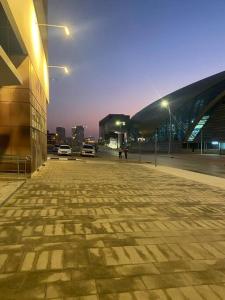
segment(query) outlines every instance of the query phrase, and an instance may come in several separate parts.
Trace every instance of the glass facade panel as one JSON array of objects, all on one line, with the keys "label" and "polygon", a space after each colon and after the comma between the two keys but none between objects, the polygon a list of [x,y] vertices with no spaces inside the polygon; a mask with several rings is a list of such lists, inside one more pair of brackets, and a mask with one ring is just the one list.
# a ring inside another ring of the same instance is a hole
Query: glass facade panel
[{"label": "glass facade panel", "polygon": [[190,135],[188,139],[188,142],[193,142],[197,135],[199,134],[201,130],[207,122],[209,118],[208,114],[207,116],[203,116],[201,119],[194,128]]}]

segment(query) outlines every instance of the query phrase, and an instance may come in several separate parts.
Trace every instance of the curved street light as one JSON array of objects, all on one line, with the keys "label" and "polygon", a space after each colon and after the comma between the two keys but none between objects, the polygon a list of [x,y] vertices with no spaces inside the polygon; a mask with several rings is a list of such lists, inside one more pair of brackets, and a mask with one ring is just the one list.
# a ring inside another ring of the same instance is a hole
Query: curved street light
[{"label": "curved street light", "polygon": [[38,23],[39,26],[51,27],[55,28],[59,28],[63,29],[66,35],[69,36],[70,34],[69,28],[66,26],[62,25],[48,24],[42,23]]},{"label": "curved street light", "polygon": [[62,66],[52,65],[47,66],[50,68],[54,68],[63,69],[66,75],[67,74],[68,75],[69,74],[69,70],[67,66]]}]

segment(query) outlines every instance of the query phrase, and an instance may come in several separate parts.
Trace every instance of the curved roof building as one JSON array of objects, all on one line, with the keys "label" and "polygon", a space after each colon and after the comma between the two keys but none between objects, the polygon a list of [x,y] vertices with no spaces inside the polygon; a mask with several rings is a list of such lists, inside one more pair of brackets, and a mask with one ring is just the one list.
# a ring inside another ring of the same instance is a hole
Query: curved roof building
[{"label": "curved roof building", "polygon": [[183,142],[199,142],[200,136],[204,134],[204,140],[209,142],[212,141],[225,141],[225,72],[221,72],[180,89],[154,102],[143,109],[133,116],[131,120],[142,136],[149,137],[153,136],[157,129],[159,141],[167,141],[169,137],[170,125],[169,110],[161,105],[162,100],[166,100],[168,101],[171,114],[171,126],[172,140]]}]

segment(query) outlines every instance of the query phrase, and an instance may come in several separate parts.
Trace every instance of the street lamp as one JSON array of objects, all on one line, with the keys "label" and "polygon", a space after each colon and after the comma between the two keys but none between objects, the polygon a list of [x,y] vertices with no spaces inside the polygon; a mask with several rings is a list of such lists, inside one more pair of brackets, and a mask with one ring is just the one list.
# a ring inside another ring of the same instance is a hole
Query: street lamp
[{"label": "street lamp", "polygon": [[122,127],[120,126],[125,126],[127,124],[124,122],[120,121],[116,121],[116,125]]},{"label": "street lamp", "polygon": [[119,140],[119,135],[121,135],[122,131],[121,133],[122,127],[123,126],[127,125],[126,124],[126,122],[122,121],[117,121],[115,122],[116,126],[119,126],[120,128],[120,130],[118,134],[117,144],[117,148],[118,148]]},{"label": "street lamp", "polygon": [[169,102],[167,100],[163,100],[161,103],[161,107],[168,109],[169,115],[169,119],[170,123],[169,128],[169,143],[168,154],[172,153],[171,152],[171,145],[172,129],[172,120],[170,106]]},{"label": "street lamp", "polygon": [[69,70],[68,67],[64,66],[63,66],[50,65],[47,67],[52,68],[54,68],[63,69],[66,75],[67,74],[68,76],[69,72]]},{"label": "street lamp", "polygon": [[69,36],[70,34],[70,32],[67,26],[62,25],[48,24],[40,23],[42,24],[38,23],[39,26],[51,27],[55,28],[59,28],[63,29],[66,35]]}]

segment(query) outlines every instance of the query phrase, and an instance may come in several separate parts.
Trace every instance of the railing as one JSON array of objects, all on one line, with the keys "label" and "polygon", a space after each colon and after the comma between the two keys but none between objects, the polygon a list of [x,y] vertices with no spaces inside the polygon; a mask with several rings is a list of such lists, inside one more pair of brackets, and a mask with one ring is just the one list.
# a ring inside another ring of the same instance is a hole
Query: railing
[{"label": "railing", "polygon": [[25,156],[7,155],[4,155],[0,156],[0,172],[6,172],[17,173],[17,175],[24,174],[26,177],[27,173],[27,170],[28,164],[30,168],[31,166],[31,157],[29,156]]}]

